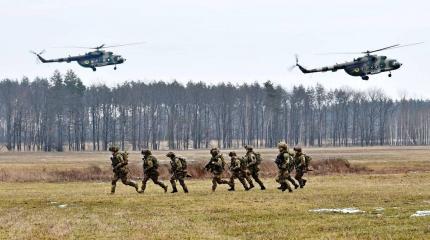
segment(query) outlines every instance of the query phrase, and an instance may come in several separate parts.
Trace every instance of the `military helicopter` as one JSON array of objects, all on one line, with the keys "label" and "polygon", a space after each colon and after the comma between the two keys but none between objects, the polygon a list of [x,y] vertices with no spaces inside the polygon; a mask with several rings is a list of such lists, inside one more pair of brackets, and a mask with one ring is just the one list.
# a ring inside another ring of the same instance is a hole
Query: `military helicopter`
[{"label": "military helicopter", "polygon": [[400,68],[403,65],[395,59],[390,59],[385,56],[379,56],[373,53],[385,50],[404,47],[420,44],[424,42],[418,42],[420,43],[415,43],[403,45],[397,44],[375,50],[370,50],[362,52],[335,53],[327,53],[330,54],[365,54],[364,56],[356,58],[352,61],[325,67],[312,69],[307,69],[299,64],[298,60],[298,56],[296,54],[296,64],[290,68],[291,70],[296,66],[304,73],[325,72],[330,71],[335,72],[340,69],[342,69],[348,74],[352,76],[358,76],[365,80],[369,80],[369,75],[378,74],[384,72],[389,72],[388,77],[392,76],[391,72]]},{"label": "military helicopter", "polygon": [[145,42],[137,42],[135,43],[131,43],[118,45],[114,45],[106,46],[105,44],[95,47],[69,47],[72,48],[76,48],[93,49],[94,51],[87,52],[83,55],[71,56],[64,58],[50,59],[46,59],[41,56],[45,51],[45,50],[38,53],[31,51],[31,53],[35,54],[42,63],[65,62],[69,63],[75,61],[81,66],[86,68],[90,68],[95,72],[97,67],[102,67],[112,65],[114,65],[114,70],[118,69],[116,65],[124,63],[127,60],[120,55],[114,55],[113,52],[103,50],[103,49],[117,47],[133,45],[142,44]]}]

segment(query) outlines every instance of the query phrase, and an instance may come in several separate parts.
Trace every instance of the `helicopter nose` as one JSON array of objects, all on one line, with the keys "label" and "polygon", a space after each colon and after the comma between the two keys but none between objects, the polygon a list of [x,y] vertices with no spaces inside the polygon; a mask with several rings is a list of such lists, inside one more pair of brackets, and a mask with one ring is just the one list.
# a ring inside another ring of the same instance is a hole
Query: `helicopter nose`
[{"label": "helicopter nose", "polygon": [[400,68],[402,65],[402,63],[398,62],[396,62],[395,66],[396,68]]}]

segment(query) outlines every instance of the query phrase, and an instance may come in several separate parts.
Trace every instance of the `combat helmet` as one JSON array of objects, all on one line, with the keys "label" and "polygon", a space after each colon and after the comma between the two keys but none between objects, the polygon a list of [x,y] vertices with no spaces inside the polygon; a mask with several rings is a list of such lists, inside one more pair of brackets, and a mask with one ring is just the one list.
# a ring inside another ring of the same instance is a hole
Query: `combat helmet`
[{"label": "combat helmet", "polygon": [[168,152],[166,155],[166,157],[172,158],[170,157],[175,157],[175,153],[173,152]]},{"label": "combat helmet", "polygon": [[150,150],[148,149],[144,149],[146,150],[142,150],[141,153],[143,155],[151,155],[152,154]]},{"label": "combat helmet", "polygon": [[110,148],[109,146],[109,151],[112,152],[118,152],[119,151],[119,147],[115,146],[111,146]]},{"label": "combat helmet", "polygon": [[245,145],[244,148],[248,151],[252,151],[253,150],[253,146],[249,145]]},{"label": "combat helmet", "polygon": [[278,143],[278,149],[286,149],[284,150],[288,149],[288,147],[287,143],[283,142],[279,142],[281,143]]},{"label": "combat helmet", "polygon": [[228,153],[230,154],[229,155],[230,157],[237,156],[236,152],[232,151]]},{"label": "combat helmet", "polygon": [[298,152],[302,152],[302,148],[297,146],[293,148],[293,150]]},{"label": "combat helmet", "polygon": [[210,153],[214,155],[219,153],[219,149],[217,148],[212,148],[210,151]]}]

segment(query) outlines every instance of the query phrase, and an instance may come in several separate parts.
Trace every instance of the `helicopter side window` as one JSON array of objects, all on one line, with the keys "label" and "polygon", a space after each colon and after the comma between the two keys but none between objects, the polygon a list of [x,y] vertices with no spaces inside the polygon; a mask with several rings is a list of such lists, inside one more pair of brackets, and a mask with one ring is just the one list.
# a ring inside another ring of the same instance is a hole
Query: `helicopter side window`
[{"label": "helicopter side window", "polygon": [[107,58],[107,61],[110,62],[111,60],[111,58]]}]

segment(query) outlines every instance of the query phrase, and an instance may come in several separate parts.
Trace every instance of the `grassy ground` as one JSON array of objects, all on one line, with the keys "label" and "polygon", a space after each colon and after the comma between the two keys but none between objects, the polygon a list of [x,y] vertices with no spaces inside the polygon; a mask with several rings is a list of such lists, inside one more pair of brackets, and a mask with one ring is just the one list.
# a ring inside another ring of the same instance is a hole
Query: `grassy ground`
[{"label": "grassy ground", "polygon": [[[214,194],[210,192],[210,180],[189,181],[190,194],[164,194],[161,188],[150,183],[146,194],[136,194],[132,188],[119,184],[115,195],[109,195],[110,183],[0,183],[0,239],[120,239],[126,237],[130,239],[305,239],[430,239],[430,217],[409,217],[418,210],[430,210],[430,173],[412,173],[406,174],[318,176],[310,177],[309,183],[305,188],[290,193],[277,191],[273,179],[264,179],[269,188],[264,192],[254,188],[251,192],[244,192],[239,186],[237,192],[226,192],[226,186],[220,186]],[[343,208],[356,207],[366,212],[357,214],[315,213],[308,210],[319,208]],[[385,208],[377,212],[376,208]]]},{"label": "grassy ground", "polygon": [[[289,193],[279,191],[273,178],[263,179],[269,190],[263,191],[256,189],[246,193],[237,183],[237,192],[226,192],[227,186],[220,186],[214,194],[210,192],[211,180],[195,180],[187,182],[192,193],[164,194],[161,188],[150,183],[144,195],[138,194],[131,188],[118,183],[116,195],[109,195],[111,183],[84,176],[69,179],[88,179],[94,181],[61,183],[58,179],[67,179],[68,173],[93,175],[110,176],[109,152],[61,153],[0,153],[0,239],[217,239],[430,239],[430,217],[410,217],[417,210],[430,210],[430,149],[426,147],[381,147],[355,148],[313,148],[305,150],[316,160],[340,158],[346,159],[353,165],[369,169],[359,174],[344,175],[337,173],[327,176],[308,176],[309,182],[305,188]],[[355,207],[366,212],[357,214],[317,213],[308,210],[322,208],[342,208]],[[207,161],[209,157],[208,150],[178,152],[192,162]],[[130,165],[134,166],[132,174],[136,179],[141,173],[139,152],[130,152]],[[274,160],[277,149],[260,149],[265,160]],[[156,151],[155,155],[161,160],[165,160],[166,151]],[[165,181],[167,176],[166,169],[162,169]],[[237,152],[243,154],[243,148]],[[268,161],[265,165],[274,165]]]}]

